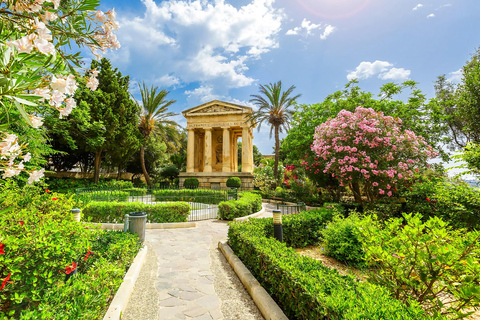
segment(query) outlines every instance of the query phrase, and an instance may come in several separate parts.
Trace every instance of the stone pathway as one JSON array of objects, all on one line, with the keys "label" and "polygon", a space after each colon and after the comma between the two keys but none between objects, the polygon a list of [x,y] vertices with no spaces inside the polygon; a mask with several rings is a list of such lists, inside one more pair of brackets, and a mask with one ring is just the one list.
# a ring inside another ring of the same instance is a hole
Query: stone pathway
[{"label": "stone pathway", "polygon": [[[215,220],[197,221],[197,228],[158,230],[146,230],[146,240],[149,250],[146,263],[143,267],[126,310],[122,316],[122,320],[139,319],[146,320],[153,319],[157,320],[180,319],[213,320],[221,319],[228,320],[259,320],[263,318],[250,296],[222,254],[217,248],[218,241],[227,239],[228,226],[226,222]],[[274,205],[264,204],[267,210],[265,217],[270,215]]]}]

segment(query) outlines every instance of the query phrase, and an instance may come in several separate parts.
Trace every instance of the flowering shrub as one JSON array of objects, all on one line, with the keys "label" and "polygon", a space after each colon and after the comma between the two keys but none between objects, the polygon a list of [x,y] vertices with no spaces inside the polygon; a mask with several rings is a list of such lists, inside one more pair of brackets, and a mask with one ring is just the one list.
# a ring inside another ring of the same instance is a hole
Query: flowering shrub
[{"label": "flowering shrub", "polygon": [[425,222],[421,222],[421,216],[408,214],[402,218],[390,219],[383,229],[379,222],[372,216],[367,217],[359,230],[362,234],[367,261],[375,267],[369,277],[369,281],[380,285],[388,290],[396,298],[406,303],[413,298],[426,310],[433,315],[450,315],[459,318],[464,317],[469,312],[461,311],[480,305],[480,265],[478,261],[478,256],[480,252],[480,232],[465,232],[465,230],[452,230],[447,223],[436,216]]},{"label": "flowering shrub", "polygon": [[[39,102],[57,111],[60,118],[69,114],[76,105],[73,95],[77,88],[76,79],[77,72],[76,68],[80,68],[81,58],[78,53],[66,53],[63,48],[71,45],[70,41],[74,38],[76,45],[89,47],[94,55],[99,56],[99,51],[105,52],[107,48],[116,49],[120,47],[114,32],[119,26],[113,9],[104,14],[101,10],[95,11],[100,3],[93,0],[67,1],[53,0],[49,1],[10,0],[2,2],[2,14],[0,18],[0,70],[2,74],[0,84],[0,99],[3,112],[8,115],[19,114],[23,120],[15,124],[22,126],[28,125],[38,129],[43,123]],[[30,174],[29,184],[43,176],[43,171],[26,166],[32,155],[24,152],[28,145],[19,143],[17,135],[10,130],[10,117],[6,116],[6,123],[0,123],[0,168],[3,172],[2,178],[9,178],[25,171]],[[90,70],[86,72],[88,89],[95,90],[98,84],[96,78],[98,70]]]},{"label": "flowering shrub", "polygon": [[[280,185],[283,178],[280,174],[279,177],[279,181],[276,181],[275,178],[273,168],[272,166],[264,163],[260,163],[260,165],[255,167],[253,171],[254,179],[253,184],[258,188],[264,192],[268,193],[272,190],[272,186],[276,185]],[[284,167],[280,164],[278,168],[279,172],[284,172]]]},{"label": "flowering shrub", "polygon": [[[410,179],[419,168],[426,165],[426,160],[437,155],[422,137],[409,130],[402,131],[400,127],[401,119],[386,116],[381,112],[377,112],[370,108],[357,107],[354,113],[343,110],[334,118],[317,127],[313,142],[312,149],[325,162],[323,173],[327,173],[339,180],[341,186],[348,186],[353,193],[357,202],[363,204],[362,195],[372,204],[381,197],[395,195],[397,183]],[[321,171],[317,167],[316,174]]]}]

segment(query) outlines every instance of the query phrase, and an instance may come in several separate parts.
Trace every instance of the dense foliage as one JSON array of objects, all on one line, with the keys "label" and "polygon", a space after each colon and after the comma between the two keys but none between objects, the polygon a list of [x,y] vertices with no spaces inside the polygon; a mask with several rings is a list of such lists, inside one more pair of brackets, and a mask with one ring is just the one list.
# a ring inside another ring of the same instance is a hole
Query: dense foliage
[{"label": "dense foliage", "polygon": [[188,189],[194,189],[198,188],[199,184],[199,180],[196,178],[185,178],[183,186]]},{"label": "dense foliage", "polygon": [[181,189],[177,190],[173,189],[165,189],[161,190],[154,190],[153,193],[155,201],[177,201],[194,202],[208,204],[217,204],[230,198],[236,197],[237,193],[235,190],[231,191],[227,191],[204,189]]},{"label": "dense foliage", "polygon": [[239,200],[231,200],[218,203],[218,215],[220,219],[225,220],[232,220],[235,218],[247,216],[251,214],[255,213],[261,210],[262,206],[262,199],[260,195],[248,192],[244,192],[239,195]]},{"label": "dense foliage", "polygon": [[241,186],[241,179],[238,177],[229,177],[226,182],[226,186],[232,188],[240,188]]}]

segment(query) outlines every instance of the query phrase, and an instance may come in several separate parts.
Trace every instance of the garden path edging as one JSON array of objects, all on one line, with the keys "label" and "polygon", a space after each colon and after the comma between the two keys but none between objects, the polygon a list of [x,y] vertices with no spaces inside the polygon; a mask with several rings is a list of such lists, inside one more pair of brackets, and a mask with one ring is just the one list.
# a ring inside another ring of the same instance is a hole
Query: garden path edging
[{"label": "garden path edging", "polygon": [[266,320],[288,320],[288,319],[282,310],[246,267],[241,260],[237,257],[229,246],[226,241],[220,241],[217,245],[245,287],[260,311]]},{"label": "garden path edging", "polygon": [[245,221],[251,218],[255,218],[259,216],[263,215],[264,211],[265,213],[265,209],[262,205],[262,209],[259,211],[250,215],[242,217],[234,218],[233,221]]},{"label": "garden path edging", "polygon": [[[146,225],[146,229],[168,229],[187,228],[191,228],[196,227],[196,223],[194,222],[176,222],[172,223],[147,223]],[[124,228],[124,224],[122,223],[99,223],[95,225],[99,225],[102,229],[107,230],[123,230]]]},{"label": "garden path edging", "polygon": [[104,320],[119,320],[121,317],[122,311],[124,311],[128,303],[136,282],[146,258],[148,248],[145,244],[139,251],[133,262],[125,276],[122,283],[116,293],[103,319]]}]

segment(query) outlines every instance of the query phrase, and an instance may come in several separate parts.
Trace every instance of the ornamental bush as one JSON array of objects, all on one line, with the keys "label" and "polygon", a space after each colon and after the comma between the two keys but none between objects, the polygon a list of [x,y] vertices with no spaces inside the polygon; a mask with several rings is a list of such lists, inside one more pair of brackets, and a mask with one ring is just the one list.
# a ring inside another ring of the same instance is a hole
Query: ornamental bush
[{"label": "ornamental bush", "polygon": [[434,315],[446,315],[458,318],[464,318],[468,313],[465,309],[480,306],[480,265],[478,259],[480,255],[480,231],[470,232],[463,230],[452,230],[448,224],[437,217],[432,217],[423,223],[420,215],[405,214],[403,218],[390,219],[384,227],[376,220],[375,216],[367,216],[360,230],[362,234],[367,261],[374,267],[369,277],[369,281],[383,287],[395,298],[406,303],[413,300]]},{"label": "ornamental bush", "polygon": [[218,206],[218,215],[220,219],[225,220],[232,220],[235,218],[240,217],[247,216],[256,212],[260,211],[262,207],[262,199],[260,195],[247,192],[240,193],[239,200],[232,200],[220,202]]},{"label": "ornamental bush", "polygon": [[177,201],[194,202],[208,204],[217,204],[223,201],[228,200],[229,195],[228,191],[215,190],[205,189],[182,189],[178,190],[172,189],[166,189],[162,190],[158,190],[152,191],[156,202],[171,201]]},{"label": "ornamental bush", "polygon": [[240,188],[241,186],[241,179],[238,177],[229,177],[226,182],[226,186],[232,188]]},{"label": "ornamental bush", "polygon": [[90,202],[83,208],[83,216],[85,220],[93,222],[106,223],[123,223],[125,214],[129,214],[131,212],[143,211],[147,213],[147,222],[152,223],[187,222],[187,218],[190,213],[190,205],[184,202],[183,202],[148,204],[137,202]]},{"label": "ornamental bush", "polygon": [[184,187],[188,189],[194,189],[198,188],[199,184],[199,180],[196,178],[186,178],[184,181]]},{"label": "ornamental bush", "polygon": [[[385,115],[370,108],[357,107],[354,113],[343,110],[334,118],[317,127],[312,147],[313,151],[325,162],[323,172],[331,175],[340,181],[340,186],[348,186],[354,195],[356,202],[363,204],[362,196],[364,196],[371,205],[378,199],[385,196],[393,196],[396,192],[398,183],[410,179],[419,168],[425,166],[427,159],[437,155],[422,137],[409,130],[401,130],[401,119]],[[315,172],[320,172],[318,167]]]}]

